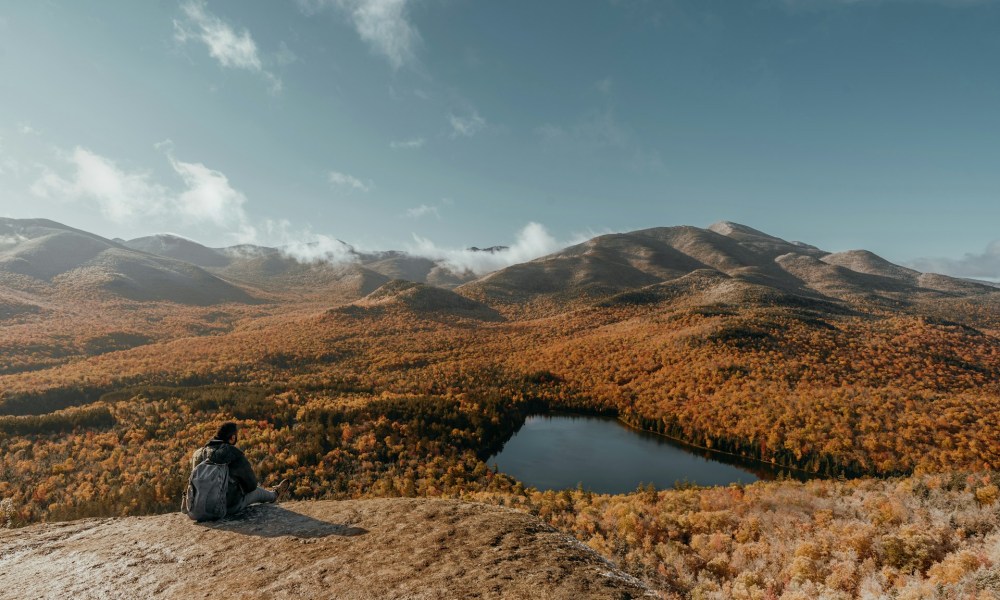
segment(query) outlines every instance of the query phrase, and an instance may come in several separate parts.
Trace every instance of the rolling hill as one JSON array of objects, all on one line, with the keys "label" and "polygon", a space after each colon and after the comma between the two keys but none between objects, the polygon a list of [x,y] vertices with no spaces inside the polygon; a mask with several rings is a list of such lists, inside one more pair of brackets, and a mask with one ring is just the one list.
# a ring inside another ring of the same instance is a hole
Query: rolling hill
[{"label": "rolling hill", "polygon": [[351,250],[348,258],[340,261],[301,258],[286,249],[252,245],[242,245],[223,248],[212,248],[168,233],[123,241],[122,245],[132,249],[190,263],[228,280],[270,292],[292,291],[301,296],[325,297],[329,301],[347,302],[363,297],[390,280],[399,279],[446,288],[452,288],[476,278],[471,272],[457,273],[442,262],[398,251],[372,252],[364,253]]},{"label": "rolling hill", "polygon": [[[528,303],[541,299],[573,305],[647,287],[651,296],[661,292],[665,283],[674,281],[673,290],[684,288],[686,278],[698,272],[700,278],[710,277],[720,288],[717,294],[707,294],[708,302],[731,295],[734,289],[770,289],[770,295],[810,300],[907,304],[924,300],[985,295],[996,291],[990,286],[942,275],[926,274],[895,265],[868,251],[830,253],[800,242],[789,242],[743,225],[723,221],[705,229],[687,226],[654,228],[627,233],[603,235],[555,253],[492,273],[458,288],[459,292],[486,302],[506,304]],[[698,293],[706,294],[703,285]]]},{"label": "rolling hill", "polygon": [[[927,274],[894,264],[864,249],[832,253],[804,243],[784,240],[744,225],[723,221],[706,228],[684,226],[656,228],[601,236],[548,255],[476,278],[471,272],[457,273],[442,262],[401,252],[354,253],[348,262],[299,261],[279,249],[251,246],[214,249],[174,236],[160,235],[128,241],[125,246],[168,258],[186,261],[243,286],[274,292],[292,292],[304,296],[326,297],[329,301],[348,302],[362,298],[390,280],[404,280],[447,289],[497,307],[530,306],[547,314],[636,292],[648,299],[710,303],[724,301],[740,302],[762,297],[767,302],[876,304],[900,309],[916,303],[988,296],[996,290],[992,285],[935,274]],[[92,241],[92,252],[99,249],[100,240]],[[700,284],[684,293],[695,278]],[[484,251],[503,252],[507,248],[495,247]]]},{"label": "rolling hill", "polygon": [[0,223],[0,234],[13,241],[0,247],[0,283],[6,288],[57,295],[60,291],[75,293],[102,293],[138,301],[161,301],[195,305],[208,305],[234,302],[255,303],[255,298],[244,290],[209,273],[200,267],[184,261],[131,249],[113,241],[50,221],[2,219]]},{"label": "rolling hill", "polygon": [[134,250],[187,262],[205,268],[223,268],[231,262],[230,256],[223,250],[211,248],[185,238],[168,234],[160,234],[120,242],[124,246]]},{"label": "rolling hill", "polygon": [[440,318],[445,317],[468,318],[484,321],[498,321],[503,319],[500,313],[486,305],[470,299],[451,291],[424,284],[397,279],[388,282],[352,305],[368,308],[400,308],[418,316]]}]

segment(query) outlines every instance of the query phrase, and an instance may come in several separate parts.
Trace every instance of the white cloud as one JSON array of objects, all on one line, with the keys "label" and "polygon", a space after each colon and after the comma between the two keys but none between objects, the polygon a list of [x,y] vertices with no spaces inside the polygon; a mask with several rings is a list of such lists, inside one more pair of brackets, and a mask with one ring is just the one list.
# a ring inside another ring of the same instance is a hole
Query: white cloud
[{"label": "white cloud", "polygon": [[255,237],[255,230],[249,223],[244,207],[247,199],[243,193],[233,188],[225,175],[200,163],[188,163],[176,159],[166,143],[168,162],[183,184],[180,189],[172,189],[156,181],[148,171],[125,169],[112,160],[79,146],[63,157],[71,173],[63,175],[47,167],[29,190],[37,196],[67,202],[87,202],[95,204],[100,212],[111,221],[121,224],[152,218],[177,218],[186,224],[200,226],[208,225],[221,228],[239,242]]},{"label": "white cloud", "polygon": [[416,219],[422,218],[428,216],[433,216],[440,221],[441,217],[441,209],[445,207],[449,207],[454,205],[454,201],[450,198],[444,196],[437,205],[421,204],[418,206],[407,209],[401,216]]},{"label": "white cloud", "polygon": [[440,219],[439,207],[435,206],[432,206],[424,204],[419,205],[419,206],[407,209],[405,216],[412,218],[421,218],[425,216],[432,215],[439,219]]},{"label": "white cloud", "polygon": [[955,277],[988,279],[994,281],[1000,281],[1000,239],[990,243],[981,254],[969,253],[958,259],[948,258],[919,258],[910,262],[908,266],[923,272],[947,274]]},{"label": "white cloud", "polygon": [[350,245],[340,240],[320,234],[315,234],[313,242],[294,241],[281,247],[281,251],[286,255],[300,262],[311,263],[324,262],[338,264],[353,262],[358,259]]},{"label": "white cloud", "polygon": [[19,132],[24,135],[38,135],[40,132],[36,129],[26,122],[22,122],[16,126]]},{"label": "white cloud", "polygon": [[487,124],[485,119],[474,110],[469,116],[461,116],[450,113],[448,116],[449,122],[452,128],[452,132],[451,137],[455,138],[459,136],[465,137],[469,137],[473,136],[485,128]]},{"label": "white cloud", "polygon": [[156,215],[163,212],[169,200],[169,190],[154,181],[150,173],[142,171],[128,172],[109,159],[77,146],[67,158],[74,171],[71,178],[66,178],[47,168],[43,169],[43,174],[30,188],[32,193],[40,197],[68,201],[91,201],[96,203],[101,213],[116,223],[127,222],[138,216]]},{"label": "white cloud", "polygon": [[266,220],[261,229],[262,237],[266,238],[266,243],[276,246],[286,256],[303,263],[318,263],[323,262],[335,264],[354,262],[358,257],[352,246],[338,239],[322,234],[315,234],[308,228],[299,232],[292,232],[289,220]]},{"label": "white cloud", "polygon": [[221,227],[238,226],[245,224],[246,220],[244,206],[247,200],[245,195],[231,186],[227,177],[221,172],[211,169],[200,163],[186,163],[175,159],[172,155],[167,155],[172,167],[185,183],[185,190],[177,196],[174,202],[178,212],[190,220],[197,222],[208,222]]},{"label": "white cloud", "polygon": [[[168,141],[156,146],[162,149],[179,183],[171,187],[158,182],[150,172],[126,168],[108,158],[81,147],[62,155],[65,165],[60,171],[47,168],[30,189],[35,195],[62,201],[91,203],[110,220],[120,224],[134,224],[153,219],[174,226],[196,226],[205,231],[221,231],[236,243],[277,246],[284,255],[305,263],[322,262],[340,264],[359,260],[359,249],[335,237],[313,233],[309,228],[294,232],[288,220],[265,220],[251,223],[245,209],[248,200],[244,193],[236,189],[225,174],[197,162],[185,162],[176,158]],[[414,235],[414,243],[405,248],[411,254],[442,262],[455,271],[484,274],[548,254],[586,238],[568,242],[557,241],[540,223],[529,223],[516,236],[514,243],[508,248],[490,252],[438,246],[431,240]],[[436,206],[423,204],[406,211],[406,216],[417,218],[431,216],[440,217],[440,208],[454,204],[446,197]],[[339,173],[345,185],[369,187],[355,178]],[[8,236],[0,239],[0,246],[18,242]]]},{"label": "white cloud", "polygon": [[[207,11],[204,1],[192,1],[184,4],[181,8],[187,19],[186,23],[174,20],[176,39],[182,43],[192,38],[198,39],[208,46],[209,54],[225,67],[259,71],[263,70],[256,44],[247,29],[238,32],[223,20]],[[188,29],[193,25],[196,30]]]},{"label": "white cloud", "polygon": [[182,44],[190,40],[199,40],[207,46],[210,56],[217,60],[222,67],[246,70],[260,74],[268,83],[273,93],[280,92],[283,84],[279,78],[264,68],[256,43],[247,29],[238,31],[219,17],[209,12],[203,0],[190,0],[180,7],[186,19],[182,20],[174,20],[175,39]]},{"label": "white cloud", "polygon": [[570,242],[559,242],[539,223],[531,222],[518,233],[514,243],[506,249],[493,252],[438,247],[433,241],[414,234],[414,243],[407,249],[411,254],[441,261],[457,272],[470,271],[479,275],[498,270],[516,264],[528,261],[552,253],[581,240]]},{"label": "white cloud", "polygon": [[596,82],[595,86],[598,91],[606,95],[611,93],[613,89],[613,80],[609,77],[608,77]]},{"label": "white cloud", "polygon": [[421,39],[419,33],[407,18],[407,8],[412,0],[299,0],[300,7],[307,13],[314,13],[326,7],[333,7],[347,15],[359,36],[375,52],[383,56],[393,68],[397,69],[415,61],[415,49]]},{"label": "white cloud", "polygon": [[347,187],[353,189],[363,192],[368,192],[374,187],[370,181],[366,183],[351,175],[336,171],[331,171],[327,174],[330,185]]},{"label": "white cloud", "polygon": [[396,150],[418,149],[423,147],[427,141],[423,138],[411,138],[413,139],[401,140],[396,140],[390,141],[389,145],[391,149]]}]

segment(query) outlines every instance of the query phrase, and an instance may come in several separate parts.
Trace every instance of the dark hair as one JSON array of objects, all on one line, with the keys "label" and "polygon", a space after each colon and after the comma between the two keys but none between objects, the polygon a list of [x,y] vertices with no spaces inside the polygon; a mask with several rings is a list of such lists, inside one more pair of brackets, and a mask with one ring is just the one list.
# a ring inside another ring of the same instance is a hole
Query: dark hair
[{"label": "dark hair", "polygon": [[227,441],[233,436],[237,434],[238,428],[237,424],[234,422],[224,422],[219,428],[215,436],[216,439]]}]

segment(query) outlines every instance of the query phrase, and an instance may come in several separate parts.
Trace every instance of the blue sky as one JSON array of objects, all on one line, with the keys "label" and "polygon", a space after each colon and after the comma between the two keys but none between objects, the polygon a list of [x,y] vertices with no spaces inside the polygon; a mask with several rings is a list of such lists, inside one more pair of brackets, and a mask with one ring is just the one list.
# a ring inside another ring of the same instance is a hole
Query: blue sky
[{"label": "blue sky", "polygon": [[969,276],[1000,277],[1000,12],[1000,2],[945,0],[777,0],[573,1],[374,0],[82,2],[0,2],[0,217],[46,217],[114,238],[170,231],[214,245],[341,239],[367,249],[407,248],[431,254],[453,248],[522,242],[522,258],[601,232],[730,220],[833,250],[865,247],[896,261]]}]

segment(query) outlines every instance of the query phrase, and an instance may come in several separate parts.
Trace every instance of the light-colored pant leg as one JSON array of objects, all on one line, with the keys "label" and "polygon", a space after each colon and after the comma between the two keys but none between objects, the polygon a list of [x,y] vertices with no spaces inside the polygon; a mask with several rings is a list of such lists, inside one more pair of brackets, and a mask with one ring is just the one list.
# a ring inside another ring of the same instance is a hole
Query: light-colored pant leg
[{"label": "light-colored pant leg", "polygon": [[244,509],[251,504],[260,503],[272,503],[276,501],[277,497],[277,493],[258,486],[256,489],[245,495],[241,504],[237,512]]}]

